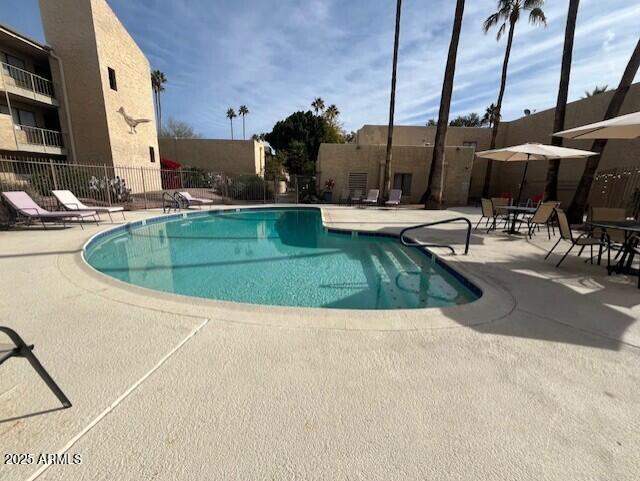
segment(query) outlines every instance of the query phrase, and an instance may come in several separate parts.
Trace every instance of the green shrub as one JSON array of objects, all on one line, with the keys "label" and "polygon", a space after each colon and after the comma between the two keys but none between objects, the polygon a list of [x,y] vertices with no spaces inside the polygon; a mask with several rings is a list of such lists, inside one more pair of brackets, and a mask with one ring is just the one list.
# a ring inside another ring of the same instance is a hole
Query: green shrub
[{"label": "green shrub", "polygon": [[261,177],[257,175],[242,175],[237,177],[228,179],[228,183],[227,190],[229,197],[236,200],[261,201],[272,197],[272,186]]}]

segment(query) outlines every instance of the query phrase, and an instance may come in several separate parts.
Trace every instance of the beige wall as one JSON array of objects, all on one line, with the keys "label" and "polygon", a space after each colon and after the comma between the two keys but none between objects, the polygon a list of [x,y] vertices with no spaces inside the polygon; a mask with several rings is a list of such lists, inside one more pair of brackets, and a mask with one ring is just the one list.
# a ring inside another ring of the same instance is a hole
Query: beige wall
[{"label": "beige wall", "polygon": [[[112,11],[105,0],[40,0],[40,8],[47,41],[62,60],[65,76],[67,96],[76,149],[76,162],[80,163],[128,165],[159,168],[159,153],[150,80],[150,66],[146,58]],[[136,134],[130,133],[128,126],[117,110],[123,106],[127,114],[136,119],[145,118],[151,122],[138,125]],[[112,90],[109,85],[108,66],[116,71],[117,91]],[[150,162],[149,147],[154,149],[156,156],[156,164]]]},{"label": "beige wall", "polygon": [[161,138],[159,140],[161,157],[179,162],[184,166],[196,167],[215,172],[223,172],[229,174],[262,174],[264,170],[264,147],[261,143],[250,140],[236,140]]},{"label": "beige wall", "polygon": [[[368,189],[379,188],[379,166],[385,161],[386,145],[329,144],[322,144],[319,151],[317,166],[320,188],[330,179],[335,181],[334,200],[338,200],[344,190],[348,188],[349,172],[368,172]],[[397,145],[393,148],[392,179],[395,173],[412,174],[411,195],[403,198],[404,203],[418,203],[425,190],[433,152],[433,147]],[[463,205],[467,204],[467,196],[473,158],[473,149],[464,147],[447,147],[445,153],[446,157],[444,201],[447,206]]]},{"label": "beige wall", "polygon": [[0,150],[14,151],[17,150],[17,146],[16,141],[14,134],[14,130],[13,123],[11,116],[7,114],[0,114]]}]

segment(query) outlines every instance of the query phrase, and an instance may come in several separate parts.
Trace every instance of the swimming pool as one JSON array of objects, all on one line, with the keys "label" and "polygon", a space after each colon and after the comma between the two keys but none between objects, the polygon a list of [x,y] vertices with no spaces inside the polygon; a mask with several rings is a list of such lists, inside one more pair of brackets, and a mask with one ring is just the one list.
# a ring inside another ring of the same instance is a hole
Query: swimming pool
[{"label": "swimming pool", "polygon": [[482,295],[478,289],[446,265],[422,249],[403,246],[395,237],[332,231],[323,227],[320,210],[316,208],[260,208],[212,211],[177,215],[126,225],[94,237],[85,248],[85,260],[98,271],[125,282],[151,289],[196,297],[253,304],[344,309],[408,309],[451,306],[472,302]]}]

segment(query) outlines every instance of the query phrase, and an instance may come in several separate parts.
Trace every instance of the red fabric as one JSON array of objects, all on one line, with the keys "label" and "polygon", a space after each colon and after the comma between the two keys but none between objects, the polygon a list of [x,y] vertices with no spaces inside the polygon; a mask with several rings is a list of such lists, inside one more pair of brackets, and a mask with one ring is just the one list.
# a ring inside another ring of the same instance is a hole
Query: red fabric
[{"label": "red fabric", "polygon": [[161,166],[163,169],[172,170],[177,170],[181,168],[182,167],[180,163],[176,161],[169,159],[160,159]]}]

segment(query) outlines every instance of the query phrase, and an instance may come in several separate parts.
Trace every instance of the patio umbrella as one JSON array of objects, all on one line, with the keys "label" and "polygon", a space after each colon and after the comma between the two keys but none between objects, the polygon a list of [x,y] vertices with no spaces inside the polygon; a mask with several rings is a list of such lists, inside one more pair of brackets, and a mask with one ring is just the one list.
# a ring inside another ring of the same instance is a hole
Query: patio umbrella
[{"label": "patio umbrella", "polygon": [[571,139],[631,139],[640,138],[640,112],[637,112],[620,116],[607,120],[559,132],[553,134],[553,136]]},{"label": "patio umbrella", "polygon": [[479,157],[500,161],[522,161],[526,162],[524,171],[518,194],[516,205],[520,203],[524,183],[526,178],[528,166],[530,160],[545,160],[571,158],[584,158],[598,154],[594,152],[535,143],[526,143],[520,145],[499,149],[483,151],[475,154]]}]

